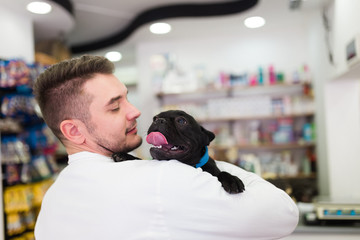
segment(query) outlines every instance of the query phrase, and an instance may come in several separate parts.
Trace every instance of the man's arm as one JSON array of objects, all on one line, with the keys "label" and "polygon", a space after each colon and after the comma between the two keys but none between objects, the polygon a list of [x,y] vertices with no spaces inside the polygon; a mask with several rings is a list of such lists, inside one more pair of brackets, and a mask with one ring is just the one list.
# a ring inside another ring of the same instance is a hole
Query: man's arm
[{"label": "man's arm", "polygon": [[177,228],[182,239],[276,239],[290,234],[295,228],[298,222],[298,210],[295,203],[286,193],[253,173],[247,172],[240,168],[224,162],[216,162],[219,168],[239,177],[245,183],[245,192],[238,194],[228,194],[222,187],[216,178],[200,169],[195,169],[175,161],[170,161],[170,163],[164,168],[159,180],[161,184],[158,189],[168,227],[171,229]]},{"label": "man's arm", "polygon": [[244,182],[245,187],[248,191],[245,190],[244,197],[247,202],[253,199],[253,205],[251,205],[255,217],[254,221],[256,221],[258,227],[261,226],[259,234],[265,237],[269,237],[272,236],[276,238],[288,235],[296,228],[299,218],[299,211],[294,201],[282,190],[276,187],[272,184],[266,181],[254,173],[248,172],[240,168],[228,163],[220,161],[217,161],[217,165],[222,171],[226,171],[239,177]]}]

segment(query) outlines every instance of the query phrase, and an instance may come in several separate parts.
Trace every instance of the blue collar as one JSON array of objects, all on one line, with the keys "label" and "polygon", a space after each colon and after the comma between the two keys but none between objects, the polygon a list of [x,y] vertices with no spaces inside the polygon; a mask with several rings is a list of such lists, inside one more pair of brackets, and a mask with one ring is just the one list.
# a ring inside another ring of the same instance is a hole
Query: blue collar
[{"label": "blue collar", "polygon": [[209,159],[208,149],[209,148],[205,147],[206,150],[205,153],[200,160],[199,163],[198,163],[194,166],[197,168],[199,168],[203,166],[207,163]]}]

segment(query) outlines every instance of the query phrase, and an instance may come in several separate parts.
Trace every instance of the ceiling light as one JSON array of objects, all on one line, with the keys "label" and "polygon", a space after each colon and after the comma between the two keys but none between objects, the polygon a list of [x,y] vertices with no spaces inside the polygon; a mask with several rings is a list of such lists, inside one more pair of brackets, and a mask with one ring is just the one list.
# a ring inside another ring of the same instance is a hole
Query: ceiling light
[{"label": "ceiling light", "polygon": [[171,26],[169,24],[165,23],[155,23],[150,26],[150,31],[155,34],[165,34],[171,31]]},{"label": "ceiling light", "polygon": [[105,55],[105,57],[109,60],[113,62],[117,62],[121,60],[122,58],[122,56],[120,52],[114,51],[110,51],[112,52],[107,52]]},{"label": "ceiling light", "polygon": [[26,8],[27,8],[27,10],[33,13],[38,14],[45,14],[50,13],[52,9],[51,5],[45,2],[32,2],[28,4]]},{"label": "ceiling light", "polygon": [[245,19],[244,23],[246,27],[251,28],[257,28],[261,27],[265,25],[265,19],[261,17],[257,16],[253,17],[250,17],[246,19]]}]

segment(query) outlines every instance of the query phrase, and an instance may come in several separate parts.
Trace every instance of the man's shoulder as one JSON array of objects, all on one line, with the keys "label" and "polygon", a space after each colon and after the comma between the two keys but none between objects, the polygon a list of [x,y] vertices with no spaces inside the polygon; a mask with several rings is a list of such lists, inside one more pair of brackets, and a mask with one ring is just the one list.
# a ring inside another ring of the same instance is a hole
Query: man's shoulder
[{"label": "man's shoulder", "polygon": [[142,160],[130,160],[117,163],[119,167],[137,167],[152,168],[165,169],[171,171],[171,169],[179,170],[182,169],[186,171],[187,170],[191,170],[195,169],[195,168],[186,164],[182,163],[177,160],[155,160],[146,159]]},{"label": "man's shoulder", "polygon": [[183,179],[188,178],[195,177],[200,174],[204,173],[201,168],[196,168],[180,162],[176,160],[131,160],[129,161],[125,161],[120,163],[116,163],[118,169],[123,169],[119,171],[134,172],[135,174],[150,175],[161,175],[162,177],[167,179],[172,178],[177,179],[181,178]]}]

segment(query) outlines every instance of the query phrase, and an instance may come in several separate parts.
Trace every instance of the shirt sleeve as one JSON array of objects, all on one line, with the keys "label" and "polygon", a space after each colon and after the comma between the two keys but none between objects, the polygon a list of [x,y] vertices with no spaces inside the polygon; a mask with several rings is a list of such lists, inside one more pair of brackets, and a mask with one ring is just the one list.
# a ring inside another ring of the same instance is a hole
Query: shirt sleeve
[{"label": "shirt sleeve", "polygon": [[193,168],[175,161],[169,161],[171,162],[159,175],[159,183],[158,194],[166,221],[169,229],[177,228],[183,239],[202,239],[208,232],[207,240],[214,239],[277,239],[291,234],[297,225],[299,218],[298,208],[294,202],[285,192],[266,181],[257,175],[246,171],[234,165],[224,162],[217,161],[218,167],[222,170],[239,177],[245,185],[245,192],[237,194],[229,194],[222,187],[217,178],[202,170]]}]

